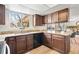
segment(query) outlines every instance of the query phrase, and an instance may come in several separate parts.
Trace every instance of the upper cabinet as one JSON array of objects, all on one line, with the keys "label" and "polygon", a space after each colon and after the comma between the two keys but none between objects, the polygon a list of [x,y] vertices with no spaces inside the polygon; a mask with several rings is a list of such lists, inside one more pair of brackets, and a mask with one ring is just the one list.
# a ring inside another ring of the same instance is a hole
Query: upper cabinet
[{"label": "upper cabinet", "polygon": [[35,26],[42,26],[44,23],[44,16],[38,15],[36,13],[35,18]]},{"label": "upper cabinet", "polygon": [[69,11],[67,7],[66,9],[65,9],[58,11],[58,19],[59,21],[57,22],[67,22],[69,17]]},{"label": "upper cabinet", "polygon": [[44,24],[47,24],[48,22],[48,15],[43,16],[45,17],[44,22]]},{"label": "upper cabinet", "polygon": [[5,25],[5,5],[0,4],[0,25]]},{"label": "upper cabinet", "polygon": [[[69,17],[69,9],[67,8],[60,10],[50,14],[51,15],[44,15],[46,16],[37,15],[36,13],[35,18],[35,26],[41,26],[45,24],[52,23],[58,23],[67,22]],[[50,21],[50,22],[49,23],[49,21]]]},{"label": "upper cabinet", "polygon": [[65,9],[58,11],[55,12],[51,14],[51,17],[52,23],[56,23],[63,22],[67,22],[69,17],[69,11],[67,7],[66,9]]},{"label": "upper cabinet", "polygon": [[51,14],[51,19],[52,23],[54,23],[58,22],[58,12],[55,12]]}]

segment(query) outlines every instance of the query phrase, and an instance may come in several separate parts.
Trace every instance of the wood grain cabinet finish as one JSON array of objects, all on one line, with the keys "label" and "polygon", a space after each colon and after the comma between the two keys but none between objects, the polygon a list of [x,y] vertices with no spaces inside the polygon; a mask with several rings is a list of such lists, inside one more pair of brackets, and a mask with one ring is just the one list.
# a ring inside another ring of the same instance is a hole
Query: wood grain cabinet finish
[{"label": "wood grain cabinet finish", "polygon": [[53,23],[57,23],[58,21],[58,12],[55,12],[51,14],[51,22]]},{"label": "wood grain cabinet finish", "polygon": [[43,16],[45,17],[44,20],[44,24],[48,24],[48,15]]},{"label": "wood grain cabinet finish", "polygon": [[11,54],[18,54],[25,53],[30,50],[33,49],[33,35],[27,35],[23,36],[22,35],[18,36],[12,37],[7,37],[6,40],[7,44],[9,45]]},{"label": "wood grain cabinet finish", "polygon": [[17,36],[16,39],[16,45],[17,53],[24,53],[26,50],[26,36]]},{"label": "wood grain cabinet finish", "polygon": [[69,53],[70,49],[70,41],[69,36],[56,35],[52,35],[52,39],[53,49],[54,49],[62,53]]},{"label": "wood grain cabinet finish", "polygon": [[10,53],[12,54],[16,54],[16,41],[15,37],[7,37],[6,39],[6,43],[9,45],[10,49]]},{"label": "wood grain cabinet finish", "polygon": [[47,46],[51,48],[52,44],[51,46],[52,42],[52,38],[51,34],[44,33],[44,41],[43,41],[45,46]]},{"label": "wood grain cabinet finish", "polygon": [[31,50],[32,48],[33,50],[33,35],[29,34],[31,35],[26,35],[27,47],[27,51]]},{"label": "wood grain cabinet finish", "polygon": [[5,5],[0,4],[0,25],[5,25]]},{"label": "wood grain cabinet finish", "polygon": [[42,26],[44,23],[44,16],[38,15],[36,13],[35,18],[35,26]]},{"label": "wood grain cabinet finish", "polygon": [[66,9],[60,10],[55,12],[51,14],[51,19],[52,21],[50,22],[54,23],[58,23],[67,22],[69,17],[69,9],[67,7]]},{"label": "wood grain cabinet finish", "polygon": [[[50,33],[42,33],[42,34],[38,34],[38,35],[37,34],[20,35],[20,36],[8,37],[6,38],[6,41],[10,48],[11,54],[20,54],[20,53],[25,53],[34,48],[34,43],[35,43],[35,45],[38,45],[39,46],[38,43],[40,43],[41,46],[42,44],[49,47],[50,48],[54,49],[62,53],[69,53],[70,50],[70,37],[69,36],[64,36],[64,35],[56,35],[56,34],[50,34]],[[43,38],[40,37],[43,36]],[[40,42],[38,42],[39,40]],[[35,42],[37,42],[36,44]],[[36,41],[33,40],[36,40]],[[40,36],[40,35],[42,35]],[[42,39],[40,40],[40,39]],[[42,41],[42,40],[44,40]],[[36,38],[36,39],[35,39]]]},{"label": "wood grain cabinet finish", "polygon": [[59,22],[67,22],[69,17],[69,11],[67,7],[66,9],[65,9],[58,11],[58,18]]}]

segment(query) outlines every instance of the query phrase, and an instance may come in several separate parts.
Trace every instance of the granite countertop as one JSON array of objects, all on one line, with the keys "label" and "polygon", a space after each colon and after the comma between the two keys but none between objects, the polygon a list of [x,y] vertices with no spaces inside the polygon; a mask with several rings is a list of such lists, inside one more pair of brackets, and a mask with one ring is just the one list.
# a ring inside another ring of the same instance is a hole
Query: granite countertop
[{"label": "granite countertop", "polygon": [[2,34],[0,34],[0,41],[4,41],[6,37],[14,36],[25,35],[38,33],[47,33],[54,34],[67,36],[71,35],[71,33],[69,32],[59,32],[51,31],[53,32],[45,31],[30,31],[32,32],[28,31],[30,32],[13,32]]},{"label": "granite countertop", "polygon": [[52,32],[47,31],[43,32],[46,33],[55,34],[59,35],[70,36],[72,32],[59,32],[51,31]]},{"label": "granite countertop", "polygon": [[23,35],[33,34],[38,33],[42,33],[42,31],[35,31],[37,32],[33,31],[35,32],[23,32],[13,33],[1,34],[0,37],[0,41],[4,41],[6,37],[16,36]]}]

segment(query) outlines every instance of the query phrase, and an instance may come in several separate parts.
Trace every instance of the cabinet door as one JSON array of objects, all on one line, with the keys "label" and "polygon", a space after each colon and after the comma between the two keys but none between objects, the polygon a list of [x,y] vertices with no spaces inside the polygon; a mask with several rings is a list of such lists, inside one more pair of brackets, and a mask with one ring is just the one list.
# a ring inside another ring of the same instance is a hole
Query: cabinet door
[{"label": "cabinet door", "polygon": [[26,50],[26,40],[25,36],[17,36],[16,39],[17,44],[16,42],[17,48],[17,53],[24,53]]},{"label": "cabinet door", "polygon": [[29,50],[33,49],[33,35],[28,35],[26,36],[27,44],[27,50]]},{"label": "cabinet door", "polygon": [[52,38],[53,47],[54,49],[62,53],[66,52],[65,51],[65,43],[64,38],[56,37],[52,37],[53,39]]},{"label": "cabinet door", "polygon": [[44,17],[40,15],[34,15],[36,16],[35,21],[35,25],[38,26],[42,26],[44,24],[43,19],[44,21]]},{"label": "cabinet door", "polygon": [[45,16],[42,16],[42,25],[46,24],[45,23]]},{"label": "cabinet door", "polygon": [[55,12],[51,14],[52,23],[54,23],[58,22],[58,12]]},{"label": "cabinet door", "polygon": [[1,4],[0,5],[0,25],[4,25],[5,23],[5,6]]},{"label": "cabinet door", "polygon": [[7,40],[6,41],[10,48],[10,52],[11,54],[15,54],[16,52],[16,44],[15,37],[9,37],[5,39]]},{"label": "cabinet door", "polygon": [[67,22],[69,17],[69,13],[68,8],[63,10],[62,10],[58,12],[59,22]]},{"label": "cabinet door", "polygon": [[45,19],[44,23],[47,24],[48,24],[48,15],[45,15]]},{"label": "cabinet door", "polygon": [[53,46],[52,45],[51,46],[52,42],[51,34],[44,34],[44,45],[48,46],[49,47]]}]

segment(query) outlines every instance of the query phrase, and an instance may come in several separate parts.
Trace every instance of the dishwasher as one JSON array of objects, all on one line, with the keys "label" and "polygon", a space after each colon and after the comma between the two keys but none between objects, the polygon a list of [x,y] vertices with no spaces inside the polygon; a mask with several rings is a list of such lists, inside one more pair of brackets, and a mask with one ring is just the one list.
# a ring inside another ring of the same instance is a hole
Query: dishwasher
[{"label": "dishwasher", "polygon": [[10,54],[10,49],[7,43],[5,42],[7,41],[0,41],[0,54]]}]

